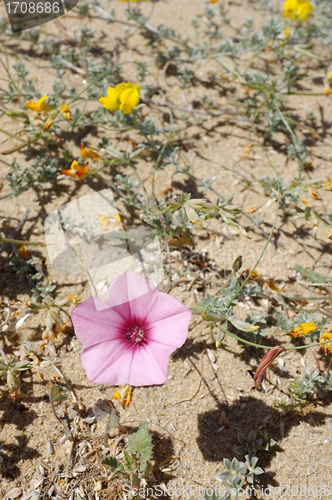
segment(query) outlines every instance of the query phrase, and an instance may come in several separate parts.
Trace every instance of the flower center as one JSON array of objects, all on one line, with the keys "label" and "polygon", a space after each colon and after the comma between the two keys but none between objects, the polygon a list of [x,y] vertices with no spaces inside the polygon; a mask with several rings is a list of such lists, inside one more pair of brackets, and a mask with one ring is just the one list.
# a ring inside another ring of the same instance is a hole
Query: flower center
[{"label": "flower center", "polygon": [[131,343],[133,345],[138,346],[142,345],[146,343],[146,341],[144,337],[144,332],[140,327],[136,326],[134,327],[128,327],[124,335],[125,339]]}]

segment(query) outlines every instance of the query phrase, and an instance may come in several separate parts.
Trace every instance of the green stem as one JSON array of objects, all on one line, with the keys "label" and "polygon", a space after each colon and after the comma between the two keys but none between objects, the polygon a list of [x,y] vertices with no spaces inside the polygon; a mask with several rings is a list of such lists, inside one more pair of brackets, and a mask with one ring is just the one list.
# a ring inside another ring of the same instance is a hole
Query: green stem
[{"label": "green stem", "polygon": [[40,242],[33,242],[22,240],[18,240],[0,237],[0,242],[8,243],[17,245],[34,246],[44,246],[44,243]]},{"label": "green stem", "polygon": [[292,95],[309,96],[321,96],[326,95],[325,92],[316,93],[302,92],[280,92],[281,95]]},{"label": "green stem", "polygon": [[328,61],[324,58],[318,56],[299,47],[294,47],[294,50],[299,53],[305,55],[309,57],[317,60],[321,62],[327,63]]},{"label": "green stem", "polygon": [[8,155],[18,151],[29,145],[36,143],[41,135],[41,133],[37,133],[35,137],[32,139],[17,147],[7,150],[1,152],[1,154],[6,155]]},{"label": "green stem", "polygon": [[[224,333],[231,336],[232,337],[241,342],[258,348],[267,349],[269,350],[273,348],[273,346],[267,346],[254,343],[241,338],[234,334],[230,332],[226,329],[218,325],[216,325],[218,329],[219,329]],[[305,349],[311,347],[317,346],[321,346],[325,344],[331,343],[331,340],[327,340],[327,341],[309,344],[301,346],[286,347],[282,346],[287,350],[294,350]]]},{"label": "green stem", "polygon": [[276,171],[274,167],[273,168],[277,179],[278,185],[278,201],[276,213],[273,225],[269,235],[266,243],[255,265],[249,274],[240,287],[230,300],[227,305],[226,308],[228,309],[239,294],[250,278],[257,267],[261,261],[264,255],[268,245],[272,237],[276,224],[279,211],[280,203],[280,196],[281,198],[279,178]]},{"label": "green stem", "polygon": [[295,135],[289,124],[278,106],[275,106],[275,108],[281,119],[286,128],[292,137],[294,144],[295,147],[296,145],[297,140]]},{"label": "green stem", "polygon": [[226,329],[218,325],[216,325],[218,329],[219,329],[224,333],[231,336],[232,337],[241,342],[252,346],[264,349],[272,349],[273,346],[267,346],[254,343],[241,338],[234,334],[230,332]]},{"label": "green stem", "polygon": [[19,141],[24,143],[24,140],[17,136],[1,128],[0,127],[0,132],[6,135]]}]

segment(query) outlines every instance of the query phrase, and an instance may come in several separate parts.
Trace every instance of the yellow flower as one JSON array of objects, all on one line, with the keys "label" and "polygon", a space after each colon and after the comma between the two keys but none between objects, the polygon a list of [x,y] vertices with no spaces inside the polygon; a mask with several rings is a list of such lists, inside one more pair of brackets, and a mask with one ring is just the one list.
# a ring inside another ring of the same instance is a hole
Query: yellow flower
[{"label": "yellow flower", "polygon": [[34,111],[40,112],[45,111],[45,112],[53,109],[55,108],[51,105],[44,102],[47,98],[48,100],[48,96],[46,95],[39,99],[38,102],[27,102],[25,106]]},{"label": "yellow flower", "polygon": [[324,89],[325,96],[326,94],[327,96],[330,95],[331,91],[329,85],[326,85]]},{"label": "yellow flower", "polygon": [[303,323],[298,327],[293,330],[290,331],[291,334],[295,337],[299,337],[303,335],[306,335],[315,330],[316,330],[316,327],[314,323],[313,322],[309,322],[307,323]]},{"label": "yellow flower", "polygon": [[284,17],[286,18],[288,17],[292,19],[296,19],[296,10],[298,5],[298,1],[296,0],[286,0],[284,3]]},{"label": "yellow flower", "polygon": [[126,385],[119,386],[119,390],[118,390],[113,394],[113,398],[120,401],[123,407],[128,407],[131,401],[132,392],[132,388],[130,385],[126,384]]},{"label": "yellow flower", "polygon": [[313,9],[314,8],[312,4],[309,2],[306,1],[299,4],[297,10],[300,21],[302,21],[306,20],[310,13]]},{"label": "yellow flower", "polygon": [[63,104],[60,109],[63,117],[64,118],[69,121],[72,120],[72,117],[70,109],[67,104]]},{"label": "yellow flower", "polygon": [[115,111],[119,108],[125,114],[129,114],[132,110],[139,102],[139,98],[140,86],[129,83],[118,84],[115,88],[109,86],[107,97],[101,97],[99,100],[100,104],[105,108],[111,111]]},{"label": "yellow flower", "polygon": [[[106,230],[110,225],[114,225],[114,222],[110,220],[110,218],[103,214],[99,214],[98,217],[103,226],[103,230]],[[117,230],[121,231],[125,230],[122,224],[121,217],[119,213],[116,213],[112,215],[112,217],[115,221],[115,225],[117,229]]]},{"label": "yellow flower", "polygon": [[19,255],[24,259],[27,259],[28,257],[28,253],[24,245],[20,245],[22,246],[19,246],[17,250],[18,250]]},{"label": "yellow flower", "polygon": [[53,117],[49,117],[46,121],[44,125],[44,129],[48,129],[52,126],[54,122],[54,118]]},{"label": "yellow flower", "polygon": [[81,149],[80,156],[84,158],[84,159],[88,158],[92,159],[96,159],[96,160],[100,159],[100,155],[98,153],[94,152],[92,148],[85,148],[85,147],[82,143],[80,147]]},{"label": "yellow flower", "polygon": [[75,304],[79,303],[81,300],[81,299],[74,296],[68,296],[69,301],[74,303]]},{"label": "yellow flower", "polygon": [[[320,339],[320,342],[323,342],[332,339],[331,328],[330,326],[322,335]],[[331,354],[332,352],[332,343],[327,343],[329,344],[322,345],[324,352],[326,355],[328,350]]]},{"label": "yellow flower", "polygon": [[289,28],[285,28],[284,33],[284,35],[287,39],[290,35],[290,30]]},{"label": "yellow flower", "polygon": [[328,80],[332,80],[332,71],[330,71],[327,76]]},{"label": "yellow flower", "polygon": [[218,0],[210,0],[210,3],[217,3]]},{"label": "yellow flower", "polygon": [[77,160],[74,160],[71,165],[70,169],[66,169],[62,170],[62,174],[75,178],[83,179],[88,173],[88,162],[84,165],[80,165]]},{"label": "yellow flower", "polygon": [[284,3],[284,17],[286,18],[288,17],[294,20],[298,18],[301,22],[302,21],[306,20],[310,13],[314,8],[310,2],[306,0],[286,0]]}]

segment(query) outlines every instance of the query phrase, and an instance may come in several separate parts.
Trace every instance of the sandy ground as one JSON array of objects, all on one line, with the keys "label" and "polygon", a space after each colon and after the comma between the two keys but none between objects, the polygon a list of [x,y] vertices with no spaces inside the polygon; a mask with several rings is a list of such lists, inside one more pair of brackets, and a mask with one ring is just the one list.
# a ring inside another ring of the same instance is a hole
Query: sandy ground
[{"label": "sandy ground", "polygon": [[[153,436],[156,457],[151,485],[165,484],[168,488],[213,487],[219,484],[214,477],[222,470],[222,458],[234,458],[238,432],[248,435],[251,430],[265,430],[278,443],[267,452],[258,452],[259,464],[265,471],[259,478],[257,498],[280,498],[279,488],[288,485],[306,488],[330,483],[329,465],[331,461],[331,395],[319,401],[308,415],[284,414],[273,406],[276,399],[282,399],[291,379],[317,366],[311,351],[288,352],[281,357],[282,363],[275,363],[261,391],[254,390],[250,370],[255,370],[262,353],[228,338],[217,351],[211,342],[208,327],[201,317],[193,315],[187,342],[171,356],[167,382],[162,386],[135,388],[128,409],[119,408],[122,422],[131,427],[148,420]],[[41,349],[40,344],[45,318],[40,314],[30,316],[16,336],[0,339],[8,354],[16,352],[23,340],[32,342],[37,355],[54,359],[72,389],[77,401],[70,395],[67,402],[57,405],[57,412],[66,415],[76,439],[72,442],[66,439],[65,430],[55,418],[49,402],[47,384],[54,380],[63,385],[65,381],[53,367],[22,375],[23,398],[18,404],[8,400],[5,385],[0,386],[0,454],[2,458],[0,492],[3,496],[16,486],[18,497],[31,498],[116,498],[113,488],[116,483],[108,481],[100,461],[103,451],[104,422],[98,423],[91,417],[92,407],[99,398],[111,399],[115,389],[89,383],[80,362],[80,345],[71,327],[57,337],[53,343]],[[196,155],[192,173],[200,178],[217,176],[214,187],[224,197],[234,192],[234,204],[257,207],[257,214],[264,216],[266,232],[270,230],[276,208],[275,202],[266,208],[267,199],[259,185],[248,191],[234,175],[234,168],[249,178],[260,179],[272,175],[266,154],[248,123],[226,119],[212,119],[203,127],[193,126],[181,134],[184,146],[180,159],[183,166],[194,151]],[[331,265],[331,249],[323,228],[314,231],[311,224],[299,219],[287,219],[280,215],[275,233],[278,249],[271,245],[260,266],[260,277],[275,278],[292,294],[307,296],[318,292],[291,280],[294,265],[298,264],[324,273]],[[103,188],[94,181],[82,182],[63,177],[54,190],[44,193],[37,189],[0,202],[1,215],[20,219],[26,211],[30,211],[20,237],[44,241],[43,221],[50,212],[70,200]],[[240,220],[251,239],[226,228],[221,221],[208,221],[194,231],[194,250],[208,252],[216,270],[229,270],[235,258],[242,254],[245,269],[251,268],[263,248],[265,240],[258,228],[244,217]],[[331,134],[326,124],[331,111],[331,100],[324,97],[293,98],[292,105],[299,114],[310,107],[316,115],[318,132],[321,136],[312,147],[313,169],[307,176],[324,179],[331,172]],[[202,2],[198,0],[168,0],[156,3],[150,24],[166,24],[177,30],[187,30],[191,17],[202,12]],[[57,284],[56,297],[76,296],[84,300],[91,295],[85,275],[62,275],[51,270],[46,249],[28,251]],[[172,187],[172,197],[181,190],[192,193],[193,197],[201,197],[197,183],[173,172],[171,166],[157,172],[156,192]],[[64,18],[61,23],[72,31],[84,23],[103,34],[99,45],[111,47],[123,30],[116,24],[109,30],[103,21]],[[19,283],[5,263],[0,269],[1,295],[13,300],[25,300],[29,298],[26,282]],[[203,92],[200,84],[183,92],[178,91],[176,78],[159,73],[158,78],[177,106],[184,106]],[[218,294],[219,285],[204,288],[195,283],[189,291],[189,284],[173,287],[170,293],[190,308],[206,293]],[[30,58],[28,66],[36,84],[45,94],[52,89],[48,58]],[[286,159],[282,149],[270,147],[268,152],[282,177],[289,181],[298,173],[298,165]],[[10,192],[5,179],[12,161],[29,162],[35,150],[26,150],[0,162],[2,196]],[[122,61],[142,60],[144,48],[140,37],[135,35],[130,41],[130,49],[120,56]],[[93,133],[68,139],[66,146],[77,152],[81,140],[93,147],[99,140]],[[267,336],[287,345],[291,340],[279,327],[269,323]],[[321,200],[311,202],[321,209],[332,210],[332,192],[320,192]],[[236,25],[241,19],[243,10],[240,3],[228,2],[232,22]],[[137,165],[143,180],[150,176],[151,164],[141,159]],[[16,220],[2,219],[2,232],[8,236],[17,224]],[[200,498],[199,492],[192,489],[189,495],[182,489],[168,498]],[[252,302],[243,302],[237,309],[243,319],[253,306]],[[246,3],[247,10],[260,21],[262,14],[253,3]],[[121,138],[109,133],[120,149],[131,136],[125,133]],[[77,89],[83,88],[82,76],[72,73],[70,79]],[[14,58],[4,46],[4,54],[9,64],[21,58],[19,49]],[[120,202],[120,211],[126,224],[135,223]],[[59,36],[63,31],[55,22],[47,27]],[[112,449],[116,436],[116,430],[109,435],[108,447]],[[210,349],[216,358],[213,368],[205,350]],[[201,66],[197,75],[204,79],[209,67]],[[230,95],[226,91],[224,96],[218,96],[219,104],[225,104]],[[272,493],[261,494],[261,488],[272,487]],[[111,2],[120,13],[124,6],[117,2]],[[20,45],[19,41],[10,39],[7,46]],[[318,357],[324,368],[327,362],[319,352]],[[205,192],[204,197],[215,199],[214,193]],[[259,301],[254,305],[261,310],[266,306]],[[126,75],[129,81],[132,69],[129,64]],[[148,3],[141,6],[146,11],[152,7]],[[294,488],[288,496],[299,496]],[[214,234],[211,229],[222,232],[223,236]],[[173,266],[190,265],[179,261]],[[127,170],[121,167],[113,174]],[[203,366],[203,382],[199,375]],[[177,15],[172,14],[176,5]]]}]

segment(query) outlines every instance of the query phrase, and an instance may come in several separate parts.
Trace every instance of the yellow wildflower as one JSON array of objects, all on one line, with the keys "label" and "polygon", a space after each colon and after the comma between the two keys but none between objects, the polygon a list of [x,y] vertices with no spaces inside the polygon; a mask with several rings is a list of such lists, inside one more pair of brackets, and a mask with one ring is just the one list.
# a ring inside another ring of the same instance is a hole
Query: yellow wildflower
[{"label": "yellow wildflower", "polygon": [[46,121],[44,125],[44,129],[48,129],[52,126],[54,122],[54,118],[53,117],[49,117]]},{"label": "yellow wildflower", "polygon": [[324,188],[328,191],[332,191],[332,182],[330,177],[327,177],[327,179],[325,183],[324,184]]},{"label": "yellow wildflower", "polygon": [[74,303],[75,304],[79,303],[81,300],[81,299],[74,296],[68,296],[69,301]]},{"label": "yellow wildflower", "polygon": [[332,80],[332,71],[330,71],[327,76],[328,80]]},{"label": "yellow wildflower", "polygon": [[218,0],[210,0],[210,3],[217,3]]},{"label": "yellow wildflower", "polygon": [[302,21],[306,20],[310,13],[314,8],[310,2],[306,0],[286,0],[284,3],[284,17],[286,18],[288,17],[294,20],[298,18],[301,22]]},{"label": "yellow wildflower", "polygon": [[326,96],[330,95],[331,91],[329,85],[327,85],[324,87],[324,91],[325,95],[328,95]]},{"label": "yellow wildflower", "polygon": [[297,8],[298,16],[300,20],[301,21],[302,21],[306,20],[310,13],[313,9],[314,8],[313,6],[310,2],[306,1],[303,2],[299,3],[299,4]]},{"label": "yellow wildflower", "polygon": [[88,162],[84,165],[80,165],[77,160],[74,160],[71,165],[70,169],[66,169],[62,170],[62,174],[75,178],[83,179],[88,173]]},{"label": "yellow wildflower", "polygon": [[19,255],[24,259],[27,259],[28,257],[28,253],[24,245],[20,245],[22,246],[19,246],[17,250],[18,250]]},{"label": "yellow wildflower", "polygon": [[41,112],[46,111],[44,112],[54,109],[54,107],[49,104],[44,102],[47,98],[48,100],[48,96],[46,95],[39,99],[38,102],[27,102],[25,106],[34,111]]},{"label": "yellow wildflower", "polygon": [[129,406],[130,402],[131,402],[132,388],[130,385],[126,384],[126,385],[119,386],[119,390],[118,390],[113,394],[113,398],[120,401],[123,407],[125,407]]},{"label": "yellow wildflower", "polygon": [[284,31],[284,35],[287,39],[290,35],[290,30],[289,28],[285,28]]},{"label": "yellow wildflower", "polygon": [[[114,225],[114,222],[110,220],[110,218],[103,214],[99,214],[98,217],[103,226],[103,230],[106,230],[110,225]],[[112,217],[115,221],[116,228],[120,231],[124,231],[121,220],[121,217],[119,213],[116,213],[112,215]]]},{"label": "yellow wildflower", "polygon": [[107,109],[111,111],[115,111],[119,109],[125,114],[129,114],[133,108],[137,106],[139,102],[139,98],[140,86],[129,83],[118,84],[115,88],[109,86],[107,97],[100,97],[99,101],[102,106]]},{"label": "yellow wildflower", "polygon": [[292,19],[296,19],[296,11],[298,3],[297,0],[286,0],[284,3],[284,17],[286,18],[288,17]]},{"label": "yellow wildflower", "polygon": [[72,120],[72,117],[70,109],[67,104],[62,104],[60,110],[61,108],[61,111],[63,118],[69,121]]},{"label": "yellow wildflower", "polygon": [[309,322],[307,323],[303,323],[298,327],[293,330],[290,331],[291,334],[295,337],[300,337],[300,336],[309,334],[311,332],[316,330],[316,327],[314,323],[313,322]]},{"label": "yellow wildflower", "polygon": [[80,156],[84,158],[84,159],[88,158],[92,159],[96,159],[96,160],[100,159],[100,155],[98,153],[94,152],[92,148],[85,148],[85,147],[82,143],[80,147],[81,149]]},{"label": "yellow wildflower", "polygon": [[122,230],[122,224],[121,217],[119,213],[115,213],[112,217],[115,219],[116,225],[119,230]]},{"label": "yellow wildflower", "polygon": [[[332,339],[331,328],[330,326],[321,336],[320,341],[320,343]],[[329,343],[322,345],[322,347],[326,355],[328,350],[331,354],[332,352],[332,343]]]}]

